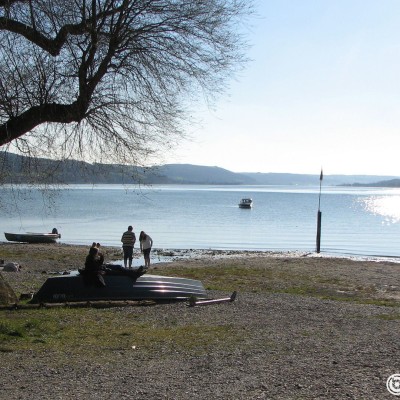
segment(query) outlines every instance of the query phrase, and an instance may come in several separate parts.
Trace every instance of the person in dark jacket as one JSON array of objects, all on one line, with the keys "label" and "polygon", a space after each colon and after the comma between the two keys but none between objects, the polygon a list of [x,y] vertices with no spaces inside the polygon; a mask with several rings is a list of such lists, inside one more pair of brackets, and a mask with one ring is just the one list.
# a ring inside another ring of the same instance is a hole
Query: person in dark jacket
[{"label": "person in dark jacket", "polygon": [[103,265],[104,258],[103,254],[99,252],[99,250],[96,246],[92,246],[89,251],[89,253],[85,261],[85,267],[84,272],[86,279],[87,283],[93,283],[97,286],[103,287],[106,286],[103,276],[105,273]]}]

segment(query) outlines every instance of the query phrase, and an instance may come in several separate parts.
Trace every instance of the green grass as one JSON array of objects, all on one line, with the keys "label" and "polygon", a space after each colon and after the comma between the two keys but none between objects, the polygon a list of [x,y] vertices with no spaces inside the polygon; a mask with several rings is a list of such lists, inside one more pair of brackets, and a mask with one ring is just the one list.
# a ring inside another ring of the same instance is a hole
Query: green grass
[{"label": "green grass", "polygon": [[234,348],[241,339],[231,325],[192,325],[184,325],[179,323],[179,319],[164,321],[155,320],[145,321],[138,316],[131,314],[127,318],[125,313],[116,310],[106,309],[78,309],[59,308],[43,310],[22,310],[10,312],[2,312],[0,327],[0,352],[32,350],[38,352],[49,351],[74,354],[80,357],[97,357],[101,354],[105,355],[110,351],[117,351],[132,350],[150,352],[160,352],[165,348],[182,351],[189,350],[193,352],[202,354],[207,353],[210,349],[225,348]]},{"label": "green grass", "polygon": [[396,313],[398,314],[381,314],[376,316],[376,318],[389,321],[396,320],[400,320],[400,314]]},{"label": "green grass", "polygon": [[[27,259],[30,263],[34,262],[40,265],[42,261],[53,261],[58,264],[63,264],[66,262],[79,265],[83,264],[85,258],[87,254],[87,248],[83,246],[76,251],[72,251],[66,246],[55,244],[46,244],[41,250],[33,251],[26,250],[26,246],[31,246],[28,244],[20,245],[15,243],[12,247],[8,246],[0,246],[0,259],[17,261],[23,264]],[[121,258],[121,251],[118,249],[107,247],[103,247],[102,251],[105,255],[107,261],[112,261]],[[36,248],[32,245],[34,250]]]},{"label": "green grass", "polygon": [[335,301],[351,302],[359,304],[374,305],[378,306],[395,307],[399,307],[400,303],[396,300],[377,298],[372,298],[368,297],[369,291],[358,290],[357,292],[349,293],[343,293],[326,288],[304,287],[293,287],[285,289],[275,292],[280,293],[289,293],[287,294],[306,296]]},{"label": "green grass", "polygon": [[281,283],[294,280],[304,281],[308,279],[306,276],[294,276],[287,271],[282,271],[266,268],[248,268],[238,265],[224,266],[223,268],[210,266],[210,267],[193,268],[187,267],[176,267],[168,268],[156,272],[165,275],[183,275],[186,277],[200,280],[206,285],[207,289],[228,291],[239,290],[258,292],[268,292]]}]

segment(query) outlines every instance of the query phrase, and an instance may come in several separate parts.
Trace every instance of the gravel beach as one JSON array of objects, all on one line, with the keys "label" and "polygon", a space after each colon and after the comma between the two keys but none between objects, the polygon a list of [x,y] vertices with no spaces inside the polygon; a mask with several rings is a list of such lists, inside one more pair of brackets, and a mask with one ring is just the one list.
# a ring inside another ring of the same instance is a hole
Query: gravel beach
[{"label": "gravel beach", "polygon": [[[167,303],[108,309],[89,309],[82,312],[103,324],[103,334],[107,335],[109,321],[120,325],[122,332],[118,341],[100,339],[98,346],[90,344],[92,352],[71,347],[38,345],[33,341],[27,346],[14,349],[5,342],[1,344],[0,399],[22,399],[395,399],[386,386],[389,376],[400,373],[399,348],[400,264],[287,254],[204,251],[166,263],[154,264],[149,273],[172,273],[176,270],[211,268],[215,272],[203,280],[211,298],[228,297],[234,288],[239,294],[235,302],[204,306],[188,307],[187,302]],[[31,245],[0,243],[0,260],[19,262],[22,266],[21,273],[2,272],[3,276],[18,295],[36,291],[49,275],[80,267],[87,252],[87,247],[64,245]],[[137,337],[133,325],[138,330],[145,326],[169,334],[160,338]],[[1,323],[18,317],[20,310],[1,310]],[[220,275],[224,271],[240,271],[241,277],[230,276],[230,285],[224,285]],[[120,260],[120,249],[105,248],[106,260]],[[25,310],[23,315],[33,319],[38,312],[53,316],[54,310]],[[61,317],[67,319],[71,316],[67,312]],[[190,334],[197,339],[190,344]]]}]

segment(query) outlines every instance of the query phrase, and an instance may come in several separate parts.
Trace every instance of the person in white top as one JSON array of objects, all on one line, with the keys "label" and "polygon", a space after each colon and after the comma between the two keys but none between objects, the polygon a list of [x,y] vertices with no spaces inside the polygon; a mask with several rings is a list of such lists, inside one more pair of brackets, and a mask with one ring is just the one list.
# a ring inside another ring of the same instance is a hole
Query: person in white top
[{"label": "person in white top", "polygon": [[146,269],[150,267],[150,252],[153,245],[153,242],[152,238],[143,231],[141,231],[139,236],[140,248],[144,256],[145,266]]}]

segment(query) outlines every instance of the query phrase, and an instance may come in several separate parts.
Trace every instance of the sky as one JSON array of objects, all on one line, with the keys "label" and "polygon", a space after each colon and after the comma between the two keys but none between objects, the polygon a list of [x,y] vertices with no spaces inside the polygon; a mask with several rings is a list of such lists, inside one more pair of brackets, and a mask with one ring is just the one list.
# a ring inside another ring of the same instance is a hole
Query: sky
[{"label": "sky", "polygon": [[204,107],[195,113],[195,117],[201,119],[201,124],[191,131],[191,140],[182,143],[167,157],[166,162],[223,167],[234,172],[280,172],[318,174],[323,167],[324,174],[400,175],[400,0],[259,0],[255,2],[258,16],[251,19],[247,37],[251,47],[247,54],[251,60],[245,69],[232,81],[226,93],[218,98],[213,110]]}]

